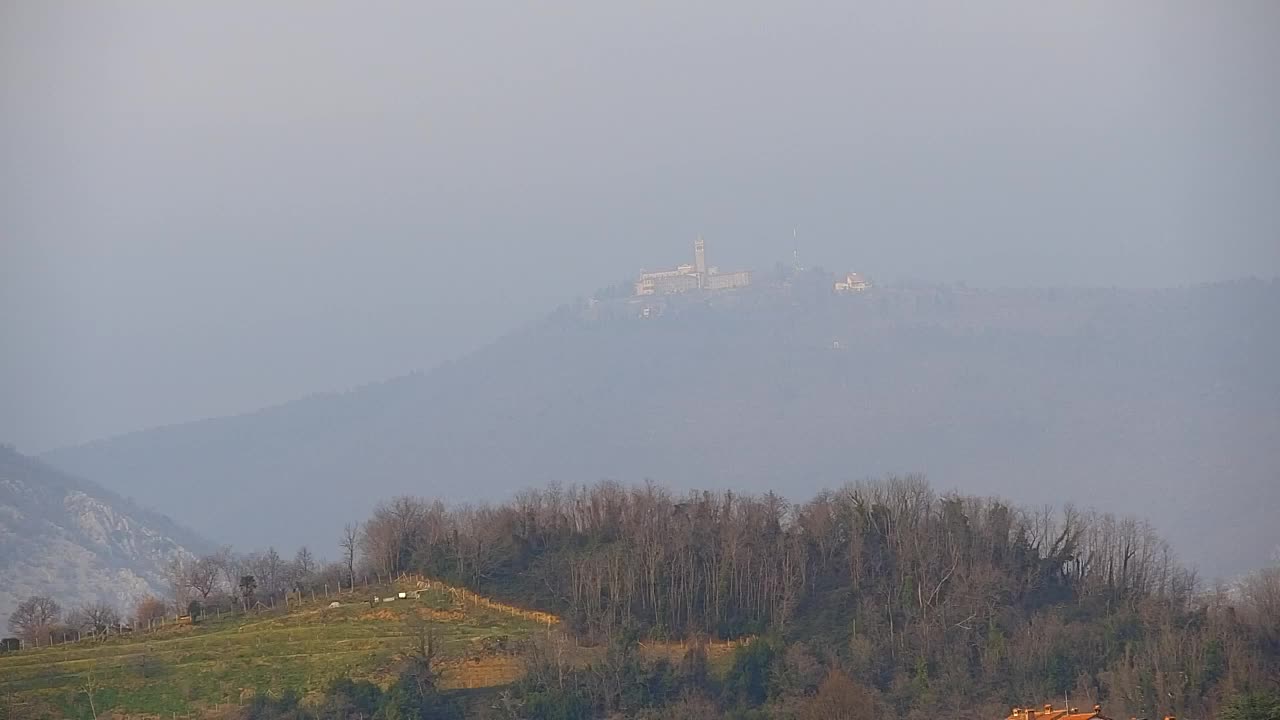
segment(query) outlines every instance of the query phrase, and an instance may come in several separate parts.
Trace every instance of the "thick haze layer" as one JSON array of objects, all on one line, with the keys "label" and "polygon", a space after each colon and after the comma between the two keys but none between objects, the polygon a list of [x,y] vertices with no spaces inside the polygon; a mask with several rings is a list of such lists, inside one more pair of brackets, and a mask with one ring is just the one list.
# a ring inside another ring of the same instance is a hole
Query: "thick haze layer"
[{"label": "thick haze layer", "polygon": [[1280,271],[1280,92],[1280,3],[1263,2],[758,4],[741,2],[520,4],[134,3],[5,2],[0,14],[0,437],[30,452],[160,423],[233,412],[433,365],[578,294],[685,256],[691,235],[703,233],[723,265],[765,267],[790,256],[795,225],[806,263],[864,270],[877,279],[989,285],[1174,285]]},{"label": "thick haze layer", "polygon": [[808,271],[771,285],[765,272],[756,287],[722,295],[671,297],[645,319],[624,299],[567,309],[450,364],[348,393],[320,395],[255,413],[158,428],[50,453],[43,460],[171,512],[174,519],[213,539],[250,547],[274,546],[287,553],[303,543],[325,554],[336,550],[334,529],[370,513],[374,504],[400,493],[471,502],[506,499],[524,487],[615,480],[638,484],[651,479],[680,490],[714,487],[742,493],[775,490],[794,500],[868,476],[924,471],[938,490],[1006,497],[1031,506],[1073,504],[1151,519],[1183,557],[1211,578],[1257,568],[1280,549],[1280,527],[1273,519],[1280,502],[1280,333],[1280,281],[1246,281],[1168,290],[1004,290],[875,288],[854,296],[834,296],[828,275]]}]

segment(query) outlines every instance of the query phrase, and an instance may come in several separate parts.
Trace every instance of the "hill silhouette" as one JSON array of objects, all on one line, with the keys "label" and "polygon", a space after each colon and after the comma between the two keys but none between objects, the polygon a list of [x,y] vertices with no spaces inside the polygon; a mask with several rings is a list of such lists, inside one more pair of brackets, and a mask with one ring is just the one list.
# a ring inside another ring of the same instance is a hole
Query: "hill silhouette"
[{"label": "hill silhouette", "polygon": [[1172,289],[971,290],[961,287],[878,288],[852,296],[832,296],[827,275],[778,275],[745,292],[669,297],[643,319],[636,304],[620,297],[579,303],[443,367],[341,393],[323,394],[257,412],[149,430],[46,454],[47,461],[137,498],[205,534],[243,546],[308,544],[328,553],[343,522],[361,519],[378,500],[401,493],[461,500],[492,500],[529,485],[653,479],[676,487],[775,489],[789,497],[888,472],[923,472],[938,489],[1001,495],[1022,503],[1068,502],[1151,518],[1184,557],[1210,576],[1231,574],[1264,564],[1280,539],[1267,511],[1280,504],[1280,383],[1279,282],[1250,281]]}]

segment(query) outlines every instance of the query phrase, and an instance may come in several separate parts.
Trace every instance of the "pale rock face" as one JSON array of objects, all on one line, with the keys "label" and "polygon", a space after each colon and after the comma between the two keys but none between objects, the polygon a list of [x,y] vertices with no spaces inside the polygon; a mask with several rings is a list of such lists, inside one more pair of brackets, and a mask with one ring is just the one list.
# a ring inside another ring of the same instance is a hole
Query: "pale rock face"
[{"label": "pale rock face", "polygon": [[137,600],[146,594],[166,594],[165,568],[171,560],[204,549],[203,541],[167,520],[88,482],[67,475],[0,445],[0,576],[6,579],[0,587],[0,632],[7,632],[7,618],[21,600],[35,594],[53,596],[66,612],[86,602],[108,602],[127,615]]}]

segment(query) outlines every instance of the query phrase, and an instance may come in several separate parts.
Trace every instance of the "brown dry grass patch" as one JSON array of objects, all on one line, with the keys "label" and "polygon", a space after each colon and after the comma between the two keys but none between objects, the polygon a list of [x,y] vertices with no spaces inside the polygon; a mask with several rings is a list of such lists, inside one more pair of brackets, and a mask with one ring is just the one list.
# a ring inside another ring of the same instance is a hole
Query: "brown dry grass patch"
[{"label": "brown dry grass patch", "polygon": [[391,610],[385,609],[377,609],[363,612],[359,617],[360,620],[398,621],[403,618]]},{"label": "brown dry grass patch", "polygon": [[525,668],[523,661],[519,657],[505,656],[486,656],[461,660],[448,661],[441,664],[441,686],[445,689],[465,689],[495,687],[513,683],[524,676]]}]

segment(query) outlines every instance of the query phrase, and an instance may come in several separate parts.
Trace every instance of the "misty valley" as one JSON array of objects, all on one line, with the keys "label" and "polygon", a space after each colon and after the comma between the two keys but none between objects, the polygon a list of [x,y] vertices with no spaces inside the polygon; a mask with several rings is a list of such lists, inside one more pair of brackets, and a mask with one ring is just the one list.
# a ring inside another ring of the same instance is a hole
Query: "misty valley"
[{"label": "misty valley", "polygon": [[[0,450],[7,583],[0,591],[13,634],[0,658],[0,686],[17,717],[173,714],[215,718],[765,718],[914,717],[941,712],[1018,720],[1145,716],[1264,717],[1280,654],[1280,569],[1267,565],[1278,489],[1265,468],[1232,463],[1232,450],[1271,430],[1280,341],[1257,323],[1280,308],[1277,284],[1251,282],[1163,291],[1086,290],[990,291],[940,286],[839,289],[829,273],[780,266],[743,289],[649,294],[607,289],[437,370],[245,415],[151,430],[35,457]],[[1207,464],[1220,468],[1216,494],[1190,492]],[[1200,518],[1218,513],[1242,520],[1209,536]],[[1208,426],[1234,429],[1235,441],[1204,437]],[[1227,361],[1205,348],[1249,348]]]}]

